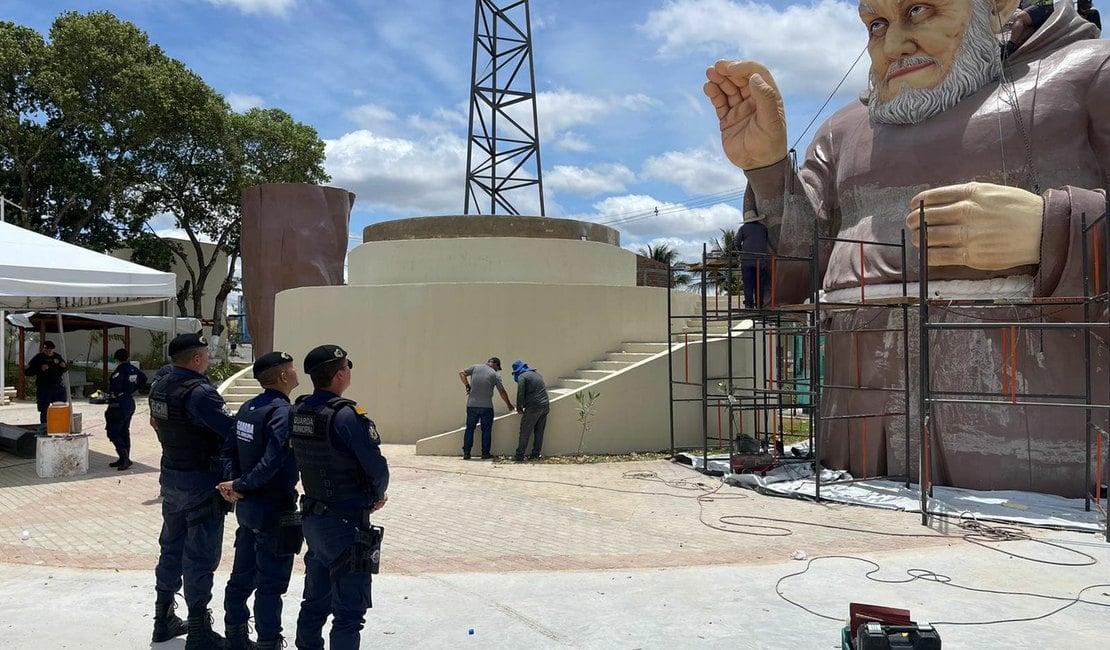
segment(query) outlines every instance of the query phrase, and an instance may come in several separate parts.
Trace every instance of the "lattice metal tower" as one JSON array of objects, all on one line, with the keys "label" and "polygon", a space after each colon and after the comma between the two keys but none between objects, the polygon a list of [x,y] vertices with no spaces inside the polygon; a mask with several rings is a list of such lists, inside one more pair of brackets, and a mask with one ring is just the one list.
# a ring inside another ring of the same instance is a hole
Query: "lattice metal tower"
[{"label": "lattice metal tower", "polygon": [[467,169],[464,214],[520,214],[512,199],[525,200],[534,187],[538,192],[539,216],[545,215],[535,92],[535,77],[531,41],[529,0],[476,0],[467,158]]}]

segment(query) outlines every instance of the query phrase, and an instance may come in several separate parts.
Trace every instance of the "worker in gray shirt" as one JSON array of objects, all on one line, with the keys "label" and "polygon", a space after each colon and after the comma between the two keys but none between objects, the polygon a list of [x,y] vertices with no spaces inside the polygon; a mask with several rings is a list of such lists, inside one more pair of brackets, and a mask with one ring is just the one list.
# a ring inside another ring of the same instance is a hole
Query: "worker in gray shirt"
[{"label": "worker in gray shirt", "polygon": [[517,395],[517,411],[522,414],[518,445],[514,455],[514,461],[524,461],[524,454],[530,438],[532,438],[532,450],[529,458],[536,459],[540,458],[544,432],[549,411],[549,399],[544,381],[541,374],[521,360],[513,362],[513,377],[518,386]]},{"label": "worker in gray shirt", "polygon": [[495,386],[510,411],[514,409],[500,377],[501,363],[498,357],[492,357],[484,364],[477,364],[460,371],[459,376],[466,389],[467,394],[466,425],[462,450],[464,460],[470,459],[476,425],[480,422],[482,437],[482,459],[491,459],[492,426],[494,417],[493,392]]}]

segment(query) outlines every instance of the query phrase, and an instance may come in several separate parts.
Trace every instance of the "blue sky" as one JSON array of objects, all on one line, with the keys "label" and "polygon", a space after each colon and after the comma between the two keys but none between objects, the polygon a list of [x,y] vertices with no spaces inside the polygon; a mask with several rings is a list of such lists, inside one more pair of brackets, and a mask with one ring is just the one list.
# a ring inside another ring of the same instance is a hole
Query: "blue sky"
[{"label": "blue sky", "polygon": [[[751,2],[744,0],[531,0],[531,8],[547,215],[605,222],[660,210],[661,214],[617,224],[626,248],[667,241],[690,257],[700,253],[701,243],[740,222],[739,199],[721,200],[711,195],[742,191],[745,177],[721,155],[715,116],[701,90],[705,68],[719,58],[754,58],[769,65],[785,95],[792,144],[864,47],[866,37],[853,0],[828,0]],[[474,2],[463,0],[0,0],[2,18],[45,31],[61,11],[107,10],[139,26],[172,57],[181,60],[226,97],[233,108],[279,107],[316,129],[327,142],[327,168],[335,184],[358,194],[351,226],[354,245],[366,224],[390,219],[462,213]],[[854,97],[864,84],[864,59],[822,116]],[[808,143],[809,133],[798,144],[801,152]]]}]

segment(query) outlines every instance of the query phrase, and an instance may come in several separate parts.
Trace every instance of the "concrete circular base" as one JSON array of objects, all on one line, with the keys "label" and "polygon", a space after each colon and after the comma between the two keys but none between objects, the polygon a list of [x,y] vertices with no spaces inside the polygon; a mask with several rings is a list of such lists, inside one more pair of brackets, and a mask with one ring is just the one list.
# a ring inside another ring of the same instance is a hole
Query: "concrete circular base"
[{"label": "concrete circular base", "polygon": [[487,237],[506,237],[587,240],[620,246],[620,233],[615,229],[595,223],[566,219],[529,216],[487,215],[455,215],[445,216],[409,218],[378,223],[366,227],[363,232],[363,243],[400,240]]}]

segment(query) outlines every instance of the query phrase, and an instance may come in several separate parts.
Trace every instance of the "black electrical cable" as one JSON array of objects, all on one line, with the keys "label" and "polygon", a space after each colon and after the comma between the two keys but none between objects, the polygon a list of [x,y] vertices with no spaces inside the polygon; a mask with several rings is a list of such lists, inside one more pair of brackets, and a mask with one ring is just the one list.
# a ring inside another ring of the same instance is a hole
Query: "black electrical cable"
[{"label": "black electrical cable", "polygon": [[807,573],[815,562],[824,560],[839,559],[865,563],[873,568],[863,575],[867,580],[884,584],[905,584],[920,580],[936,583],[971,592],[998,595],[1035,598],[1063,602],[1063,606],[1046,613],[1035,616],[981,621],[930,621],[931,625],[971,626],[1034,621],[1047,618],[1079,603],[1100,607],[1110,607],[1110,602],[1105,603],[1083,599],[1083,595],[1086,591],[1101,587],[1110,587],[1110,583],[1101,583],[1088,585],[1080,589],[1074,597],[1063,597],[1037,593],[987,589],[965,586],[954,582],[947,576],[923,569],[910,568],[906,572],[909,578],[897,580],[888,580],[874,577],[875,573],[881,571],[881,565],[871,560],[852,556],[835,555],[810,558],[802,570],[782,576],[776,583],[775,588],[776,594],[784,601],[820,618],[841,622],[843,617],[823,614],[787,597],[783,592],[782,585],[787,580]]}]

